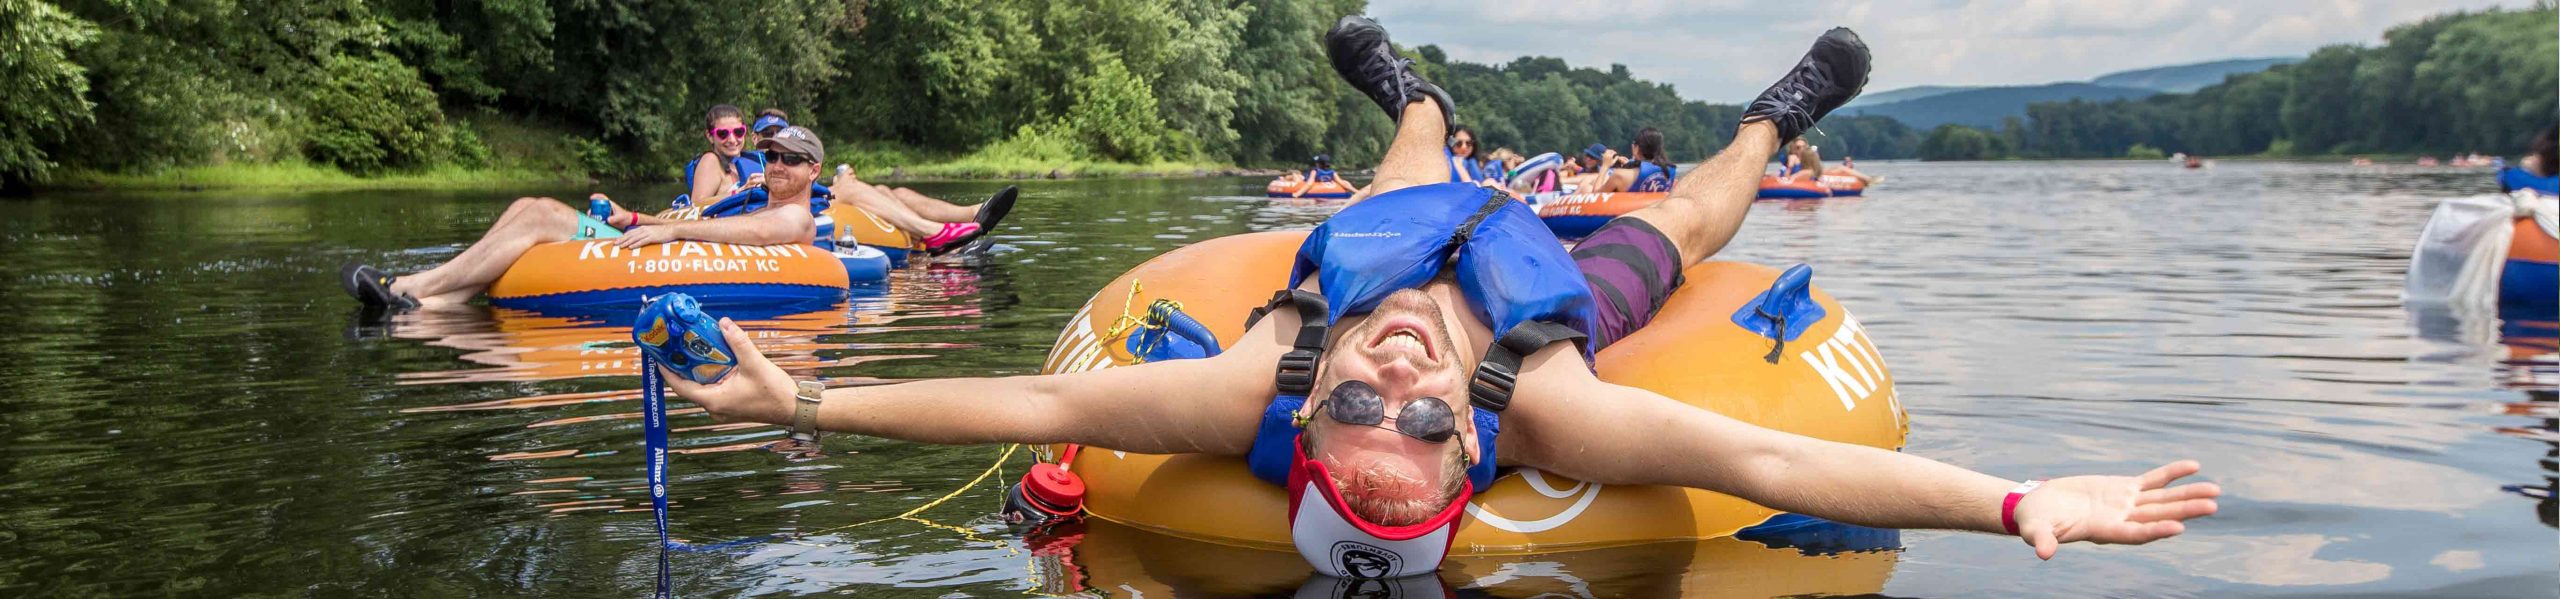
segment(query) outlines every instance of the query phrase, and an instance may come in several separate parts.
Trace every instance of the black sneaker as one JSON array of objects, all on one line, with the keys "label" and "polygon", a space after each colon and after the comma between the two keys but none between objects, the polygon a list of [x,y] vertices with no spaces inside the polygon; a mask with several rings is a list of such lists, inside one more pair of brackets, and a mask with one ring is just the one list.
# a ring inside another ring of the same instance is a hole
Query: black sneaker
[{"label": "black sneaker", "polygon": [[1400,122],[1405,106],[1428,97],[1438,102],[1444,118],[1454,132],[1453,103],[1445,91],[1420,77],[1413,69],[1414,61],[1397,54],[1385,30],[1369,18],[1353,15],[1343,17],[1326,36],[1326,50],[1332,66],[1345,81],[1377,103],[1392,118]]},{"label": "black sneaker", "polygon": [[1834,28],[1820,37],[1799,63],[1749,105],[1741,122],[1767,120],[1778,127],[1782,143],[1798,137],[1825,116],[1858,95],[1868,80],[1871,64],[1870,52],[1858,35],[1847,28]]},{"label": "black sneaker", "polygon": [[1008,186],[994,194],[981,204],[975,221],[979,224],[982,236],[992,231],[997,227],[1009,212],[1018,198],[1018,187]]},{"label": "black sneaker", "polygon": [[366,305],[387,307],[404,310],[418,307],[419,303],[413,298],[403,294],[395,294],[388,289],[394,279],[371,266],[350,262],[343,265],[339,274],[342,287],[348,294]]}]

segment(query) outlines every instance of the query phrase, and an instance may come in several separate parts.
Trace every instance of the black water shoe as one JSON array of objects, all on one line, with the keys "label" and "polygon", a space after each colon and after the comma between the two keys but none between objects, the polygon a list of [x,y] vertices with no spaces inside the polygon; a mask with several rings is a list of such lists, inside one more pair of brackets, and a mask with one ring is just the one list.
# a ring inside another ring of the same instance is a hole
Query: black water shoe
[{"label": "black water shoe", "polygon": [[1368,18],[1353,15],[1343,17],[1326,36],[1326,50],[1332,66],[1344,80],[1375,102],[1392,118],[1400,123],[1404,108],[1427,97],[1437,101],[1446,124],[1454,131],[1453,103],[1445,91],[1420,77],[1413,67],[1414,61],[1397,54],[1384,28]]},{"label": "black water shoe", "polygon": [[366,305],[406,310],[418,307],[419,303],[412,297],[392,292],[389,288],[394,279],[371,266],[351,262],[343,264],[339,274],[342,287],[348,294]]},{"label": "black water shoe", "polygon": [[974,221],[975,229],[942,244],[929,247],[928,254],[936,257],[949,255],[980,253],[992,247],[992,241],[987,237],[1010,211],[1018,196],[1018,187],[1008,186],[991,196],[982,204]]},{"label": "black water shoe", "polygon": [[1750,104],[1744,114],[1743,123],[1766,119],[1778,128],[1782,143],[1796,139],[1831,112],[1857,96],[1867,82],[1871,66],[1871,53],[1858,35],[1847,28],[1834,28],[1820,37],[1797,65]]},{"label": "black water shoe", "polygon": [[994,230],[1008,214],[1017,199],[1019,191],[1016,186],[1008,186],[994,194],[981,204],[975,221],[980,227],[980,235],[984,235]]}]

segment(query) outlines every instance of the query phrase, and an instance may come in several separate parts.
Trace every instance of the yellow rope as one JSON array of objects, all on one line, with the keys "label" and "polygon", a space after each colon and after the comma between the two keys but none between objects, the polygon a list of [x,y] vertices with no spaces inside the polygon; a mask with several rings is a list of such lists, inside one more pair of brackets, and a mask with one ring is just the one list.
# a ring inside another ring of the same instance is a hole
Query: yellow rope
[{"label": "yellow rope", "polygon": [[897,520],[910,520],[932,527],[954,531],[973,540],[991,542],[976,536],[975,532],[967,529],[912,517],[954,499],[978,486],[994,475],[1022,446],[1018,443],[1009,446],[988,468],[975,478],[950,493],[897,515],[795,535],[799,537],[809,537],[844,531],[868,525]]},{"label": "yellow rope", "polygon": [[[1137,299],[1143,292],[1143,284],[1133,280],[1128,295],[1124,298],[1123,311],[1098,339],[1104,344],[1122,339],[1134,329],[1164,329],[1172,313],[1182,311],[1182,302],[1170,299],[1158,299],[1151,303],[1144,312],[1144,317],[1137,316],[1141,312],[1135,309]],[[1133,348],[1132,354],[1141,359],[1154,350],[1155,345]],[[1163,343],[1160,336],[1155,343]]]},{"label": "yellow rope", "polygon": [[1133,316],[1135,301],[1142,292],[1143,286],[1141,282],[1133,280],[1128,295],[1124,298],[1123,313],[1115,319],[1113,323],[1099,339],[1106,343],[1120,338],[1132,328],[1139,328],[1147,326],[1143,319]]}]

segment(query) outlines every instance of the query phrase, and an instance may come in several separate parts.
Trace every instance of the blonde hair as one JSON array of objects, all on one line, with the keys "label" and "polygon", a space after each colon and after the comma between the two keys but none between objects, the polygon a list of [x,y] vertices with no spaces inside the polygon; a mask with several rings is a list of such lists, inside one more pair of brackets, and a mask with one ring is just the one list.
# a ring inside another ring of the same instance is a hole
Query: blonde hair
[{"label": "blonde hair", "polygon": [[[1462,442],[1454,444],[1443,462],[1443,477],[1446,482],[1437,490],[1426,490],[1423,481],[1412,475],[1384,465],[1371,463],[1354,468],[1335,468],[1336,464],[1327,464],[1334,486],[1353,515],[1372,523],[1388,526],[1404,526],[1420,523],[1446,510],[1469,482],[1466,449]],[[1305,437],[1305,452],[1310,456],[1322,455],[1318,448],[1319,436],[1311,422]]]}]

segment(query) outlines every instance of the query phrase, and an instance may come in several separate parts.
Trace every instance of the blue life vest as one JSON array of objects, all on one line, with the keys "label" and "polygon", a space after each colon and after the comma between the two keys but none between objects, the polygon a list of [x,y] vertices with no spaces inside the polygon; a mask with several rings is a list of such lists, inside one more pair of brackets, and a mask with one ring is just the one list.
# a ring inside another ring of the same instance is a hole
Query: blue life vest
[{"label": "blue life vest", "polygon": [[[738,181],[742,183],[751,176],[763,173],[765,168],[761,152],[746,151],[728,161],[727,170],[734,171]],[[695,181],[696,167],[702,162],[698,159],[686,162],[683,168],[683,185],[690,191]],[[673,208],[685,208],[693,205],[690,193],[678,195],[673,204]]]},{"label": "blue life vest", "polygon": [[[769,192],[760,186],[741,191],[702,208],[700,215],[704,218],[721,218],[747,214],[764,208],[770,200]],[[832,200],[831,190],[822,185],[813,185],[809,204],[816,230],[813,243],[819,247],[830,250],[834,249],[834,227],[832,219],[827,212]]]},{"label": "blue life vest", "polygon": [[[1449,269],[1472,310],[1499,338],[1479,364],[1469,396],[1482,458],[1468,470],[1477,490],[1488,488],[1495,473],[1499,412],[1507,407],[1520,360],[1553,342],[1588,338],[1597,308],[1581,271],[1561,243],[1532,210],[1506,192],[1470,184],[1454,183],[1412,187],[1384,194],[1343,209],[1310,234],[1300,247],[1286,288],[1272,306],[1292,305],[1303,320],[1292,351],[1281,361],[1278,395],[1263,415],[1247,459],[1255,476],[1285,486],[1298,430],[1294,417],[1312,391],[1314,365],[1320,360],[1326,330],[1342,318],[1368,313],[1394,291],[1423,287]],[[1295,290],[1311,276],[1317,280],[1321,296]]]},{"label": "blue life vest", "polygon": [[2508,167],[2499,171],[2498,180],[2502,194],[2521,189],[2530,189],[2545,195],[2560,196],[2560,175],[2546,177],[2534,174],[2519,167]]},{"label": "blue life vest", "polygon": [[1326,169],[1313,169],[1310,179],[1316,182],[1331,182],[1337,180],[1337,175],[1334,170]]},{"label": "blue life vest", "polygon": [[1639,162],[1636,171],[1636,176],[1627,191],[1634,192],[1668,192],[1676,178],[1676,167],[1665,167],[1649,162]]},{"label": "blue life vest", "polygon": [[1481,179],[1481,170],[1474,160],[1457,156],[1453,153],[1444,149],[1444,153],[1449,159],[1452,182],[1458,182],[1473,183]]}]

